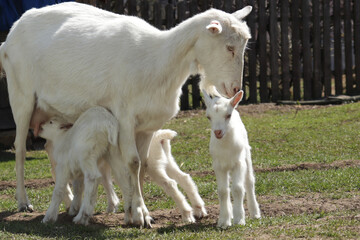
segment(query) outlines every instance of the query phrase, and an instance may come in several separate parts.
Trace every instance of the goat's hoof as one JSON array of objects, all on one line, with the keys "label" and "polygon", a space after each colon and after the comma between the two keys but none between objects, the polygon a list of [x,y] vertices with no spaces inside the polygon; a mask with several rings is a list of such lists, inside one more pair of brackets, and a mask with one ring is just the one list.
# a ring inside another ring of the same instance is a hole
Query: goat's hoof
[{"label": "goat's hoof", "polygon": [[136,208],[132,208],[133,212],[132,210],[133,224],[137,226],[144,227],[144,219],[142,211],[143,210],[139,207]]},{"label": "goat's hoof", "polygon": [[87,226],[89,222],[89,217],[87,217],[81,214],[78,214],[73,220],[73,221],[75,224],[79,224]]},{"label": "goat's hoof", "polygon": [[195,223],[195,219],[193,215],[192,211],[184,211],[182,214],[182,221],[185,223]]},{"label": "goat's hoof", "polygon": [[151,218],[153,217],[147,216],[146,216],[144,220],[145,228],[150,228],[148,229],[152,228],[151,222],[152,223],[155,221]]},{"label": "goat's hoof", "polygon": [[32,205],[30,204],[24,204],[21,206],[19,206],[19,211],[22,212],[33,212],[34,210]]},{"label": "goat's hoof", "polygon": [[194,216],[198,219],[200,219],[207,216],[208,215],[206,210],[204,206],[195,206],[197,207],[193,208]]},{"label": "goat's hoof", "polygon": [[55,216],[56,217],[52,216],[46,215],[45,216],[41,222],[45,224],[48,223],[52,223],[56,221],[57,217]]},{"label": "goat's hoof", "polygon": [[231,226],[231,219],[219,219],[218,224],[217,222],[217,227],[222,228],[223,228],[223,229]]},{"label": "goat's hoof", "polygon": [[244,227],[245,223],[245,219],[234,219],[234,225],[243,225]]}]

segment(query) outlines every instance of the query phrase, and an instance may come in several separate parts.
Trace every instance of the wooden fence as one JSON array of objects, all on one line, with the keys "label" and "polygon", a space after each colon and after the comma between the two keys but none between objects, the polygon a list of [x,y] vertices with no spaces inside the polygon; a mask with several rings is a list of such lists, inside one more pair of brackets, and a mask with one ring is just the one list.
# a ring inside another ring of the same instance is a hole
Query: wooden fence
[{"label": "wooden fence", "polygon": [[[249,42],[245,58],[244,79],[245,103],[274,102],[281,100],[310,100],[323,98],[332,95],[360,95],[360,0],[258,0],[185,0],[180,1],[172,0],[84,0],[80,2],[90,3],[104,9],[118,13],[138,16],[144,19],[159,29],[168,29],[188,18],[211,7],[221,9],[230,13],[247,5],[253,6],[253,11],[246,19],[251,30],[252,38]],[[181,109],[195,109],[203,106],[198,86],[199,76],[194,76],[189,79],[183,89],[181,104]]]},{"label": "wooden fence", "polygon": [[[244,88],[246,95],[246,102],[250,103],[267,102],[276,102],[280,100],[309,100],[318,99],[333,95],[360,95],[360,0],[268,0],[191,0],[165,3],[153,2],[146,0],[127,0],[125,5],[120,1],[97,1],[97,6],[119,13],[139,16],[160,29],[168,29],[188,18],[211,7],[221,9],[230,13],[247,5],[253,6],[253,11],[246,19],[252,34],[252,38],[249,42],[247,53],[245,57],[246,63],[244,74]],[[198,108],[202,106],[198,85],[199,77],[191,77],[183,89],[183,96],[181,100],[182,109]]]}]

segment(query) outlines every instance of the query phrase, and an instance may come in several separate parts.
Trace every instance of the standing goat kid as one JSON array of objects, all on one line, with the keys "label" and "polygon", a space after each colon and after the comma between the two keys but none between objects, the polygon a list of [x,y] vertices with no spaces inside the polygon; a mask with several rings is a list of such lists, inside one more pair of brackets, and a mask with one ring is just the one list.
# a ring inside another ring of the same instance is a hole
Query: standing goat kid
[{"label": "standing goat kid", "polygon": [[[75,196],[70,208],[69,213],[75,215],[78,210],[78,215],[74,218],[74,222],[87,225],[90,217],[92,216],[96,198],[98,181],[102,175],[104,179],[111,179],[111,174],[108,170],[102,171],[103,167],[109,164],[107,161],[111,153],[111,146],[117,146],[118,136],[118,122],[114,116],[104,108],[100,107],[94,107],[84,112],[70,129],[61,118],[55,117],[52,118],[43,124],[39,133],[41,137],[51,141],[50,150],[50,157],[54,158],[56,165],[55,169],[56,175],[55,186],[50,206],[42,222],[56,221],[58,214],[60,204],[64,196],[67,184],[70,179],[78,180],[83,179],[84,185],[83,189],[81,183],[73,188]],[[114,198],[112,202],[119,203],[114,191],[111,183],[107,198]],[[84,189],[84,197],[81,203],[81,195]]]},{"label": "standing goat kid", "polygon": [[[237,107],[243,96],[243,91],[239,91],[235,96],[230,99],[219,97],[215,97],[211,98],[204,90],[203,92],[206,106],[207,106],[206,114],[211,123],[210,153],[213,159],[213,166],[216,176],[220,207],[220,214],[218,222],[218,227],[226,227],[231,226],[231,220],[234,216],[234,224],[238,224],[245,225],[245,213],[243,204],[245,193],[247,193],[247,202],[251,218],[261,218],[261,213],[255,195],[255,179],[253,171],[251,156],[251,148],[248,141],[247,132],[238,112],[234,109]],[[232,187],[231,191],[234,199],[234,207],[232,208],[230,197],[229,184],[229,174],[232,179]]]}]

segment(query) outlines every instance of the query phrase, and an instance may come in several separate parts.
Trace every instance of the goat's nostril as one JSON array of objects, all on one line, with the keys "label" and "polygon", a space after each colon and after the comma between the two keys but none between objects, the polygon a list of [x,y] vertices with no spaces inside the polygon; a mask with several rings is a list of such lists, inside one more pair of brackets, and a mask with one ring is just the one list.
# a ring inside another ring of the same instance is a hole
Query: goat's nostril
[{"label": "goat's nostril", "polygon": [[233,90],[234,94],[235,94],[240,91],[240,88],[238,87],[234,87]]}]

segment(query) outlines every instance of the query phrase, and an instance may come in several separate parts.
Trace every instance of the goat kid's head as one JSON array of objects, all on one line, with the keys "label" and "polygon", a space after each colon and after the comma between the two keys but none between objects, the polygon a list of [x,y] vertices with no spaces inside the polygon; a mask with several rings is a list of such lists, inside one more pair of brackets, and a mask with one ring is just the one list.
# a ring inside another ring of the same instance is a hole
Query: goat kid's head
[{"label": "goat kid's head", "polygon": [[205,77],[204,79],[207,83],[215,86],[220,94],[229,98],[234,96],[242,87],[244,59],[244,54],[248,40],[251,36],[250,31],[247,25],[242,19],[248,15],[252,11],[252,6],[248,6],[232,14],[230,14],[214,9],[208,11],[207,19],[211,19],[204,28],[204,32],[195,44],[195,52],[197,59]]},{"label": "goat kid's head", "polygon": [[210,120],[211,125],[211,129],[214,135],[217,139],[221,139],[226,133],[228,129],[232,115],[234,109],[237,107],[243,96],[243,90],[239,90],[230,100],[225,98],[216,96],[214,97],[209,96],[204,90],[203,92],[204,98],[206,106],[207,106],[206,113],[207,118]]},{"label": "goat kid's head", "polygon": [[55,117],[52,118],[41,125],[39,133],[39,136],[45,139],[47,139],[51,140],[57,135],[61,132],[62,132],[66,131],[72,127],[72,124],[68,123],[65,123],[62,119]]}]

